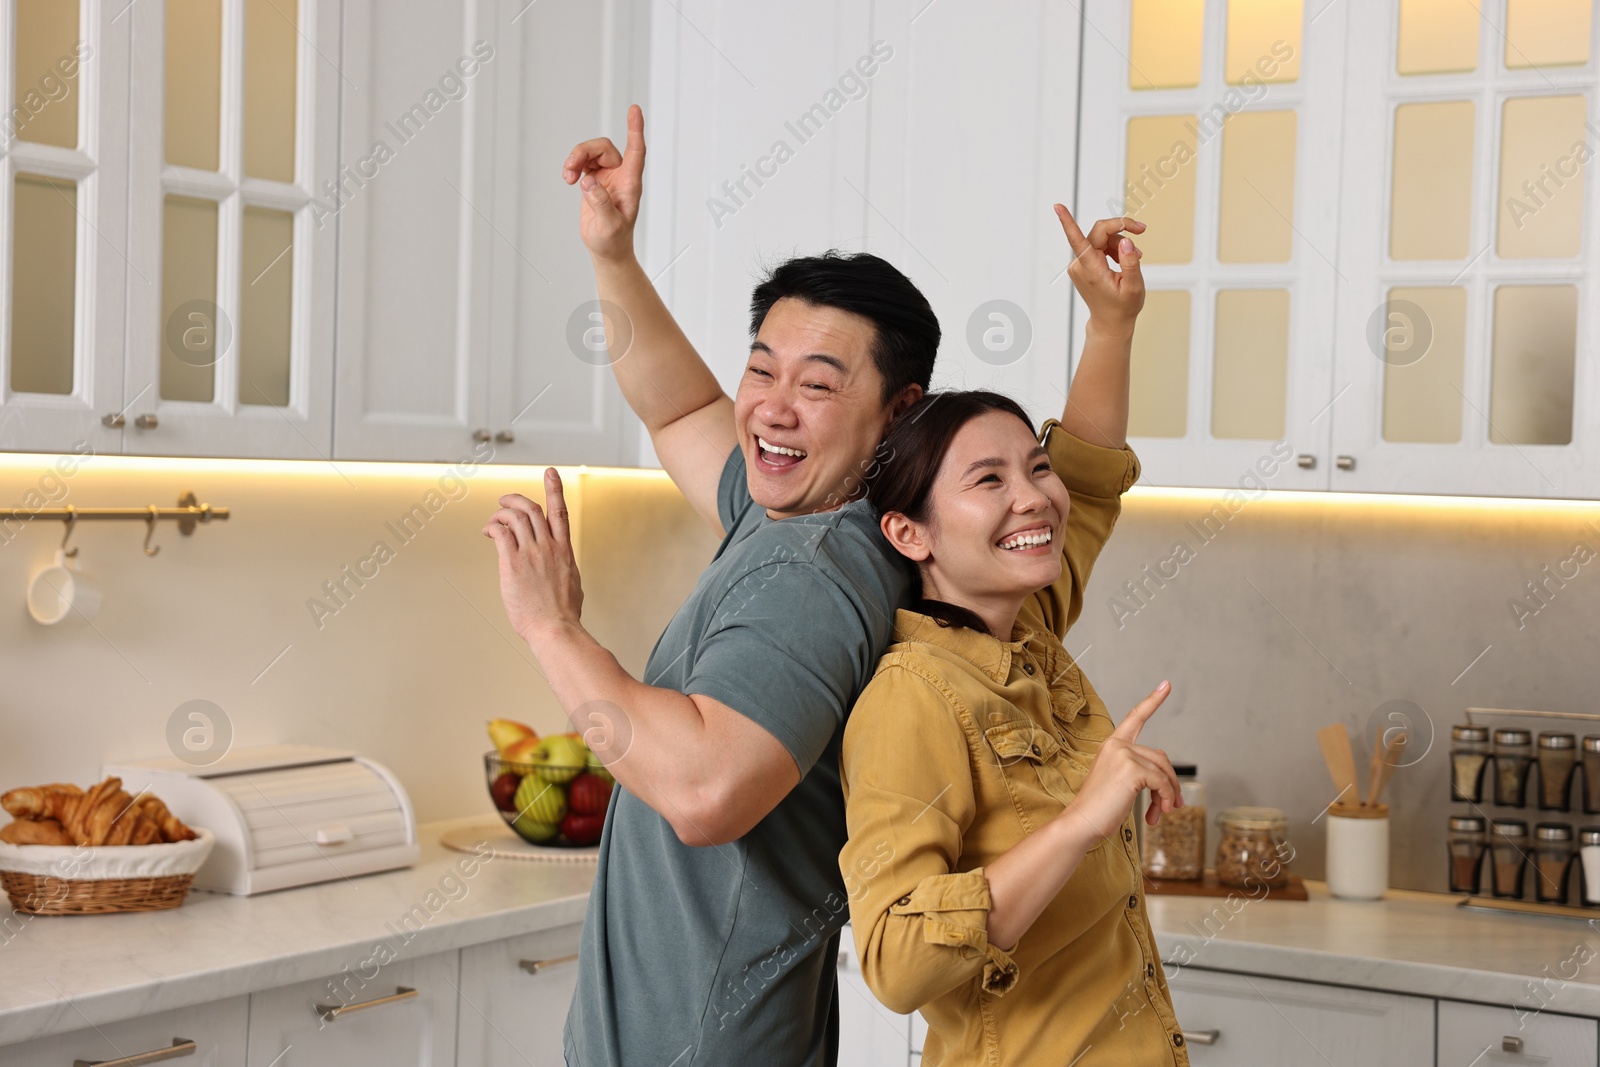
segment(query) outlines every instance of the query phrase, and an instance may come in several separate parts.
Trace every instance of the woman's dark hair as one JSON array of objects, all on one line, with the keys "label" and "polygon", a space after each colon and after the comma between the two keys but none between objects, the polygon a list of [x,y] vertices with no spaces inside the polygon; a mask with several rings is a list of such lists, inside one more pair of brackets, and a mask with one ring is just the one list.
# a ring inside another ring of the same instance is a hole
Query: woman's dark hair
[{"label": "woman's dark hair", "polygon": [[[994,410],[1014,415],[1033,433],[1033,425],[1024,409],[1010,398],[990,391],[973,390],[927,393],[891,424],[868,473],[867,498],[880,514],[897,511],[918,524],[927,523],[931,516],[931,494],[939,470],[957,432],[970,420]],[[972,610],[923,596],[920,573],[914,561],[902,556],[912,573],[917,610],[933,617],[942,626],[964,626],[987,634],[987,624]]]},{"label": "woman's dark hair", "polygon": [[819,255],[793,258],[769,270],[753,291],[751,301],[750,335],[753,341],[771,307],[781,298],[794,298],[816,306],[836,308],[865,317],[874,324],[876,337],[872,346],[873,361],[883,381],[881,402],[886,405],[909,383],[928,388],[941,333],[938,320],[926,298],[906,276],[882,258],[868,253],[843,253],[831,249]]}]

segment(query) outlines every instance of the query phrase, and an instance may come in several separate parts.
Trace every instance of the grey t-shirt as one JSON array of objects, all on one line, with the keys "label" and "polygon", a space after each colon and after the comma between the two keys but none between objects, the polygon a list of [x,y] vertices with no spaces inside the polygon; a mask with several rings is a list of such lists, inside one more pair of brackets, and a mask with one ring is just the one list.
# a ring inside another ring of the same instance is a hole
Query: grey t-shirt
[{"label": "grey t-shirt", "polygon": [[575,1067],[677,1067],[744,1064],[826,1066],[837,1062],[838,1006],[835,972],[838,933],[849,914],[837,858],[847,834],[839,775],[839,745],[846,716],[890,640],[892,618],[909,591],[908,571],[879,532],[876,512],[863,500],[826,513],[773,521],[748,493],[743,455],[736,447],[722,471],[717,506],[726,535],[713,560],[654,647],[643,679],[647,684],[715,698],[758,723],[786,746],[803,774],[800,783],[742,839],[717,847],[687,847],[663,817],[619,786],[608,813],[582,938],[577,989],[565,1032],[566,1058]]}]

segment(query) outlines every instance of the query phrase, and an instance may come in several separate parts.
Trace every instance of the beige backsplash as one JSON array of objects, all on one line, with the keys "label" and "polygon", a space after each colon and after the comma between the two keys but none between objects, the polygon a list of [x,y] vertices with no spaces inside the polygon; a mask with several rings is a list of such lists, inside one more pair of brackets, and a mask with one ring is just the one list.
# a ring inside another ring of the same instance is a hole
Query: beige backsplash
[{"label": "beige backsplash", "polygon": [[[156,558],[142,556],[140,524],[80,524],[81,563],[106,591],[99,617],[45,629],[22,606],[27,575],[51,559],[62,525],[43,521],[0,529],[0,788],[56,780],[91,781],[105,759],[166,754],[169,718],[187,700],[209,700],[226,712],[237,745],[290,742],[353,748],[387,763],[405,781],[422,821],[488,811],[482,784],[483,720],[498,715],[525,718],[543,732],[567,729],[563,714],[499,608],[493,547],[479,532],[502,491],[538,489],[539,468],[479,467],[457,482],[443,466],[90,460],[61,483],[42,482],[55,457],[0,455],[0,507],[23,505],[35,489],[77,506],[171,504],[186,488],[234,514],[186,539],[163,523]],[[1312,736],[1319,726],[1342,720],[1359,737],[1386,701],[1413,701],[1433,728],[1432,748],[1393,777],[1393,885],[1442,890],[1446,813],[1448,728],[1468,705],[1590,711],[1600,620],[1600,562],[1577,562],[1577,541],[1600,551],[1600,506],[1420,503],[1366,498],[1277,494],[1205,523],[1221,494],[1135,493],[1094,575],[1083,616],[1066,642],[1117,716],[1165,676],[1175,688],[1145,738],[1200,766],[1213,809],[1246,802],[1286,809],[1302,875],[1322,875],[1322,807],[1333,797]],[[660,472],[567,472],[585,576],[587,624],[637,674],[658,634],[717,543]],[[1528,581],[1545,580],[1544,604],[1528,598]],[[1136,600],[1125,583],[1144,583]]]}]

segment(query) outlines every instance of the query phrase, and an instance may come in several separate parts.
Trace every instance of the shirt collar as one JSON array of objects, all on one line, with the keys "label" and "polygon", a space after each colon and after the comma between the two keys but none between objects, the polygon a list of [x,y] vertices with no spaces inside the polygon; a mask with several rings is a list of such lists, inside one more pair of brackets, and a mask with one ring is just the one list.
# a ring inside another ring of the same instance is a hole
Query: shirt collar
[{"label": "shirt collar", "polygon": [[1049,662],[1049,650],[1038,632],[1018,621],[1013,627],[1011,641],[1002,641],[992,635],[965,627],[943,626],[931,616],[900,607],[896,612],[892,637],[893,642],[918,641],[944,649],[971,663],[999,684],[1004,684],[1010,673],[1012,657],[1030,645],[1040,662]]}]

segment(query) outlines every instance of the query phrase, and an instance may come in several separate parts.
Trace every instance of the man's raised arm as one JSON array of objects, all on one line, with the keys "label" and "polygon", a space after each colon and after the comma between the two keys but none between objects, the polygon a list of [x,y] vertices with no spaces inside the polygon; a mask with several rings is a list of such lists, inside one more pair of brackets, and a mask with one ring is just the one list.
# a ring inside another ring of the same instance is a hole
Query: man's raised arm
[{"label": "man's raised arm", "polygon": [[[626,317],[626,328],[606,316],[607,341],[613,355],[612,367],[626,401],[645,426],[665,470],[699,514],[720,531],[716,494],[724,463],[737,442],[732,402],[676,323],[634,254],[633,233],[640,206],[645,152],[642,110],[636,105],[629,107],[626,149],[620,153],[610,138],[596,138],[576,145],[563,164],[563,180],[581,186],[580,234],[592,257],[599,299],[620,309]],[[617,333],[631,331],[631,341]]]}]

